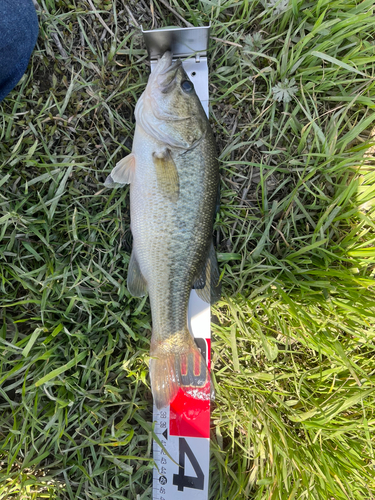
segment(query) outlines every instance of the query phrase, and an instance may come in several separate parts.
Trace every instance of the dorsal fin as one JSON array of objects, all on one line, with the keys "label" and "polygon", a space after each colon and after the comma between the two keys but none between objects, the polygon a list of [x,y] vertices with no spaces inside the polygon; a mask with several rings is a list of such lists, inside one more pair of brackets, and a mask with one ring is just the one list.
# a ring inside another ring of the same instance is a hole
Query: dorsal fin
[{"label": "dorsal fin", "polygon": [[211,243],[207,258],[205,262],[201,273],[194,283],[194,288],[199,297],[206,302],[212,304],[219,300],[221,295],[221,290],[220,275],[215,250],[212,241]]}]

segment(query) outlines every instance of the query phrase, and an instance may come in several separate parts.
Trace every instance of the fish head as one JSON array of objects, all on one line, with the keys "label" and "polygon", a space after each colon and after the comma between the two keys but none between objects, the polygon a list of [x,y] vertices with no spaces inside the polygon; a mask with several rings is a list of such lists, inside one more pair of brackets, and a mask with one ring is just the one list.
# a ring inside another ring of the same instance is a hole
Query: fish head
[{"label": "fish head", "polygon": [[194,86],[184,70],[180,60],[172,61],[172,52],[166,52],[159,60],[150,76],[144,95],[140,117],[146,131],[168,145],[175,147],[186,149],[193,147],[203,138],[208,127],[208,121],[200,101],[195,91]]}]

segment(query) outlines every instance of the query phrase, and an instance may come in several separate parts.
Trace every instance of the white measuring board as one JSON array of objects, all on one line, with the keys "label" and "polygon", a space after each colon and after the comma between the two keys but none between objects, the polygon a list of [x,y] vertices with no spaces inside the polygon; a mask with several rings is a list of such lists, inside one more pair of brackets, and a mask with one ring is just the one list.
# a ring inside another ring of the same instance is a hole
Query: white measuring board
[{"label": "white measuring board", "polygon": [[[198,397],[192,397],[181,390],[169,407],[158,410],[154,404],[153,417],[155,424],[154,431],[163,445],[164,449],[154,440],[153,445],[153,456],[156,463],[153,475],[153,500],[207,500],[208,496],[210,445],[210,399],[199,399],[199,389],[196,389]],[[189,304],[188,319],[189,329],[202,353],[210,371],[210,306],[199,298],[196,292],[192,289]]]},{"label": "white measuring board", "polygon": [[[158,410],[154,404],[153,411],[154,431],[160,441],[161,447],[154,439],[153,446],[153,455],[156,465],[153,472],[153,500],[208,500],[210,445],[210,397],[210,381],[203,387],[188,388],[187,393],[180,389],[175,399],[168,407]],[[194,84],[196,92],[208,117],[208,70],[206,50],[208,43],[209,27],[200,28],[183,28],[143,32],[151,59],[151,72],[157,61],[155,55],[159,56],[166,50],[172,50],[173,54],[180,53],[182,58],[193,52],[195,56],[183,60],[183,66],[190,79]],[[188,323],[189,329],[206,362],[209,372],[211,359],[211,335],[210,324],[211,318],[210,305],[201,300],[192,289],[188,307]],[[199,366],[196,366],[198,379],[200,374]]]}]

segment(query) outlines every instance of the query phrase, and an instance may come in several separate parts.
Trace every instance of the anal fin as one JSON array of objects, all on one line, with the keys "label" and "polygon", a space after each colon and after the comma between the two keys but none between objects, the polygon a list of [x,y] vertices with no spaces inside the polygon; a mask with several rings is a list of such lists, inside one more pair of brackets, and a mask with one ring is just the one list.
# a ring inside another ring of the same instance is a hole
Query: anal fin
[{"label": "anal fin", "polygon": [[194,288],[199,297],[206,302],[212,304],[219,300],[221,296],[221,290],[220,275],[215,250],[212,242],[211,242],[207,258],[200,275],[196,280],[194,284]]},{"label": "anal fin", "polygon": [[127,287],[132,296],[139,297],[143,297],[147,292],[147,284],[141,272],[138,262],[136,258],[133,250],[130,260],[128,268],[127,283]]}]

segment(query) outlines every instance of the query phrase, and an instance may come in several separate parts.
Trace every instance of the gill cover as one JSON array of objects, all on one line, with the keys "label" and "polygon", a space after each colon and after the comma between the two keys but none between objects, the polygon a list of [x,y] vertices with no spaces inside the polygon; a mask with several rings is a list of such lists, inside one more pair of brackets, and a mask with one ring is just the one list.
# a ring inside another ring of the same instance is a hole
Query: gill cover
[{"label": "gill cover", "polygon": [[208,125],[208,121],[198,97],[194,91],[194,87],[183,68],[180,60],[173,62],[171,52],[166,52],[157,63],[149,78],[147,86],[137,104],[135,111],[136,121],[149,135],[168,146],[187,150],[195,146],[204,136]]}]

